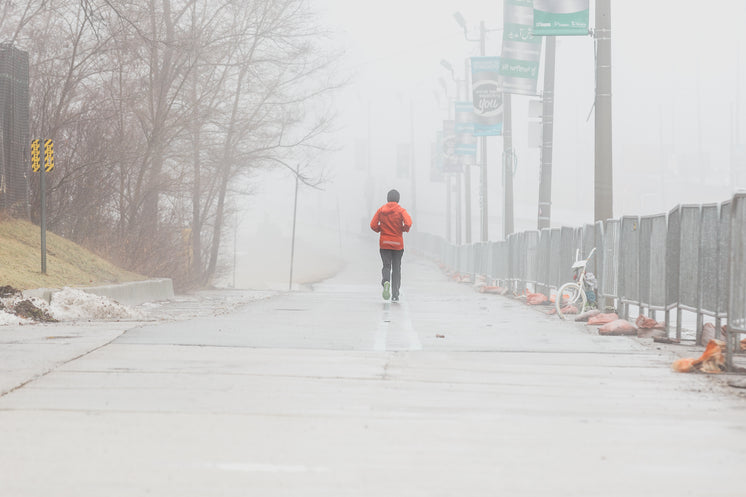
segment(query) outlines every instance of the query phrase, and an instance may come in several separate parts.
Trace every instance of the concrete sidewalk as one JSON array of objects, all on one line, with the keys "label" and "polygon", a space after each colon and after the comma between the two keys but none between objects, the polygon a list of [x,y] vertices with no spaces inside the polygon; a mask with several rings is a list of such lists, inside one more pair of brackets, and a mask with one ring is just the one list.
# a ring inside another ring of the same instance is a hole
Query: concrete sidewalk
[{"label": "concrete sidewalk", "polygon": [[91,350],[56,364],[48,373],[0,397],[0,475],[3,495],[20,496],[246,496],[460,496],[483,495],[558,496],[742,496],[746,486],[738,477],[746,460],[746,401],[709,377],[672,373],[669,365],[676,355],[663,346],[625,337],[600,337],[583,326],[546,316],[511,299],[476,293],[471,287],[450,282],[432,263],[406,256],[401,304],[381,302],[377,254],[373,249],[338,276],[309,290],[261,300],[229,313],[177,322],[141,323]]}]

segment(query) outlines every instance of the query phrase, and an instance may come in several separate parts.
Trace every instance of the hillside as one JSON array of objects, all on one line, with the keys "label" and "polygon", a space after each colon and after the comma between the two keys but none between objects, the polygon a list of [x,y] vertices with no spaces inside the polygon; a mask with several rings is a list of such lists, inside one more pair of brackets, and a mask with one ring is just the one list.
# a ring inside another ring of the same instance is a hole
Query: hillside
[{"label": "hillside", "polygon": [[41,274],[40,235],[40,227],[24,220],[1,217],[0,222],[0,286],[9,285],[20,290],[47,287],[60,288],[66,286],[88,286],[146,279],[143,276],[123,270],[106,261],[74,243],[48,231],[46,236],[47,252],[47,275]]}]

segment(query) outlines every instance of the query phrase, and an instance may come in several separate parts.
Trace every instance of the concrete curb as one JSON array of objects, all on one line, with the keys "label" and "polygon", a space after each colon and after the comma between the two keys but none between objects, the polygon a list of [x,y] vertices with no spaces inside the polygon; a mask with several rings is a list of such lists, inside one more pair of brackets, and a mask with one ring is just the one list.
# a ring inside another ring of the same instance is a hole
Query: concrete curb
[{"label": "concrete curb", "polygon": [[[91,287],[82,287],[77,289],[96,295],[109,298],[125,305],[138,305],[147,302],[167,300],[174,298],[173,284],[171,279],[166,278],[129,282],[124,283]],[[51,288],[42,288],[38,289],[22,291],[25,297],[35,297],[50,302],[54,293],[60,291],[60,289]]]}]

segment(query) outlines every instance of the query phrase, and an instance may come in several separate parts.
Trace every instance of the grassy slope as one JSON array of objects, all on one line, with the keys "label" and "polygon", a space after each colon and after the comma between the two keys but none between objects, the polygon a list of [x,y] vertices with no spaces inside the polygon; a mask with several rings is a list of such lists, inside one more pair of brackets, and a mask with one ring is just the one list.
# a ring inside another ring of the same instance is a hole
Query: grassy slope
[{"label": "grassy slope", "polygon": [[30,222],[16,219],[0,218],[0,286],[8,285],[21,290],[45,287],[88,286],[146,279],[142,276],[120,269],[72,242],[47,231],[46,237],[47,249],[47,275],[41,274],[40,237],[40,228]]}]

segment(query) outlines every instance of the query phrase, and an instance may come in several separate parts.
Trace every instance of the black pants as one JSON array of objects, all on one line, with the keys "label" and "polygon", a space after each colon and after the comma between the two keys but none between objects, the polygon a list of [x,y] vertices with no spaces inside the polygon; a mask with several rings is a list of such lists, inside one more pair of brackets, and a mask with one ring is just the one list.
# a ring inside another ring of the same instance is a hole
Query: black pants
[{"label": "black pants", "polygon": [[401,262],[404,250],[398,250],[380,249],[381,258],[383,263],[382,274],[382,284],[387,281],[391,282],[392,297],[398,298],[401,281]]}]

